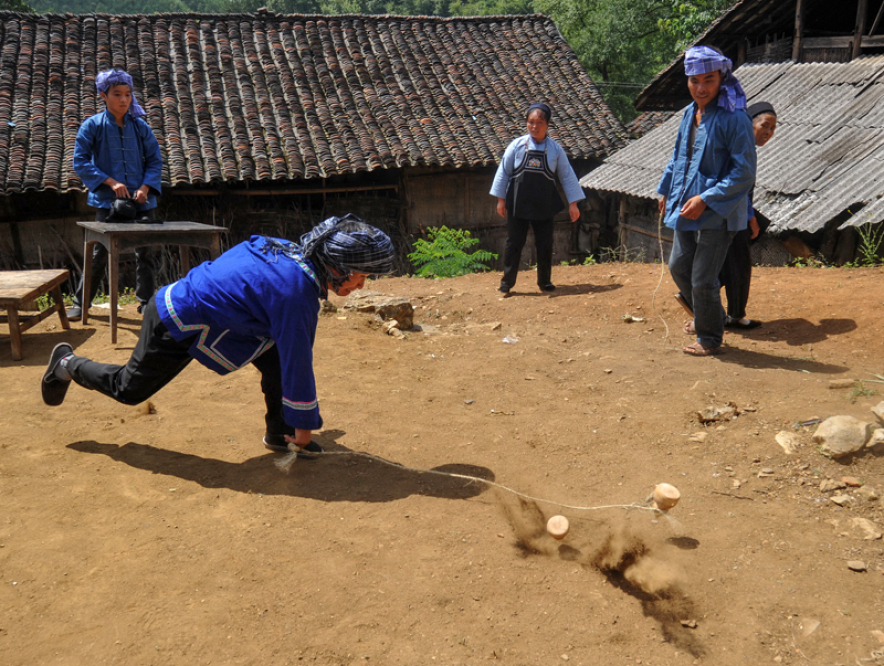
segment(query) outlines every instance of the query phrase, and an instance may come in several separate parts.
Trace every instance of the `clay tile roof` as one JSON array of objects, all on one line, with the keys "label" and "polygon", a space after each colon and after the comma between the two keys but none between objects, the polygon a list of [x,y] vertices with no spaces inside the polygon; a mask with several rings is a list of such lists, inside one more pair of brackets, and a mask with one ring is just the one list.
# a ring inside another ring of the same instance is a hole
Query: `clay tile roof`
[{"label": "clay tile roof", "polygon": [[95,91],[96,72],[112,66],[123,67],[134,77],[136,94],[162,147],[166,185],[308,179],[407,166],[474,167],[496,164],[508,142],[524,132],[524,110],[532,100],[546,100],[555,110],[551,133],[574,159],[603,158],[625,145],[629,134],[615,118],[552,21],[542,15],[463,18],[340,15],[316,16],[261,14],[40,15],[0,12],[0,194],[49,189],[63,191],[84,189],[71,166],[75,136],[81,121],[104,108]]}]

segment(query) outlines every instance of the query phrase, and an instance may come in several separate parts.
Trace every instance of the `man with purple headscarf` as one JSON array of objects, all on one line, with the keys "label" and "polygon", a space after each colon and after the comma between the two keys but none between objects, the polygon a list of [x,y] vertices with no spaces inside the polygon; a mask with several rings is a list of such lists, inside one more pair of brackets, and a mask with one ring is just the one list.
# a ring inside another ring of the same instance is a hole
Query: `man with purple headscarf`
[{"label": "man with purple headscarf", "polygon": [[[111,210],[116,199],[132,199],[137,210],[136,221],[152,221],[157,204],[155,196],[161,192],[162,159],[157,141],[150,127],[142,118],[147,114],[134,97],[132,76],[122,70],[114,69],[100,72],[96,79],[96,87],[106,106],[106,110],[89,118],[81,125],[76,138],[72,166],[89,191],[87,204],[97,209],[96,221],[112,221]],[[155,291],[155,256],[152,248],[145,247],[136,249],[136,293],[139,313]],[[74,319],[81,317],[84,305],[88,307],[97,292],[100,280],[91,280],[91,293],[84,298],[82,278],[73,300],[74,304],[67,314]],[[99,274],[107,263],[107,248],[95,243],[93,253],[93,272]]]},{"label": "man with purple headscarf", "polygon": [[698,357],[718,353],[723,340],[725,315],[721,302],[718,277],[734,235],[747,226],[747,197],[755,182],[756,156],[752,124],[746,112],[746,97],[739,82],[732,73],[732,61],[711,47],[699,46],[688,50],[685,56],[687,83],[693,102],[685,111],[671,157],[656,191],[663,196],[659,206],[666,225],[674,230],[669,266],[672,277],[680,291],[676,298],[693,317],[685,326],[685,332],[696,336],[696,342],[683,348],[684,352]]}]

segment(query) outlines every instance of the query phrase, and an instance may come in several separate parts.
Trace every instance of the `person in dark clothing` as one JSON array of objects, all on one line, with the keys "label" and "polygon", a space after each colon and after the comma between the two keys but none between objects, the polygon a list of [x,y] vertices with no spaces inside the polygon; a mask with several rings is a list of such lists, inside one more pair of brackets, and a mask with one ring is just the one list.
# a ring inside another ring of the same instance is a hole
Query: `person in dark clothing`
[{"label": "person in dark clothing", "polygon": [[[750,240],[757,238],[761,230],[753,206],[753,191],[749,195],[748,228],[738,232],[733,239],[720,275],[720,281],[725,289],[727,301],[727,315],[724,326],[728,328],[741,329],[751,329],[761,326],[761,321],[746,318],[746,308],[750,290],[752,266],[750,251]],[[773,137],[777,124],[777,115],[772,105],[766,102],[759,102],[749,106],[747,112],[752,120],[756,147],[762,147]]]},{"label": "person in dark clothing", "polygon": [[556,183],[560,184],[568,200],[568,208],[571,222],[576,222],[579,217],[577,202],[586,198],[563,149],[547,134],[552,111],[546,104],[536,103],[529,107],[526,118],[528,134],[515,139],[506,149],[495,176],[490,194],[498,198],[497,213],[507,219],[508,230],[504,256],[504,269],[499,291],[507,296],[516,282],[521,256],[527,237],[529,227],[533,228],[537,258],[537,285],[543,291],[553,291],[555,287],[551,280],[551,272],[554,234],[554,218],[563,207]]},{"label": "person in dark clothing", "polygon": [[327,297],[329,289],[342,296],[363,287],[368,274],[387,274],[393,271],[394,249],[388,235],[351,215],[330,218],[300,238],[300,244],[257,235],[225,252],[215,260],[198,265],[182,279],[161,289],[146,305],[139,340],[126,365],[103,364],[74,354],[70,344],[62,343],[53,349],[41,386],[44,403],[53,407],[62,404],[71,381],[128,405],[143,402],[176,377],[194,359],[223,375],[252,363],[260,372],[266,407],[264,446],[270,450],[288,452],[288,444],[316,451],[319,445],[311,442],[312,431],[322,427],[313,371],[312,351],[318,319],[319,299]]}]

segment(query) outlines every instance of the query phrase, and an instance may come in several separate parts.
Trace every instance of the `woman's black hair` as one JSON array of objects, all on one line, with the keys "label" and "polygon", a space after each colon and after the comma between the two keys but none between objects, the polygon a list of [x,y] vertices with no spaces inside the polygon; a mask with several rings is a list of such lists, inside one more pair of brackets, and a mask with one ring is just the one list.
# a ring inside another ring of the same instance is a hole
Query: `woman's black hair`
[{"label": "woman's black hair", "polygon": [[536,110],[540,110],[543,114],[545,118],[547,123],[549,123],[552,115],[552,110],[547,104],[538,102],[530,105],[526,113],[526,121],[532,112]]}]

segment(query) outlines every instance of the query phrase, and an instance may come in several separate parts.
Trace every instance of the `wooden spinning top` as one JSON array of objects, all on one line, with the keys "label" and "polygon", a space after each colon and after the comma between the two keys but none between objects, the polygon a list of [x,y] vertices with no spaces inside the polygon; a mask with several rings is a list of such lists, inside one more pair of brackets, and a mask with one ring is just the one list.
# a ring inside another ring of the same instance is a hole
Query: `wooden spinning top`
[{"label": "wooden spinning top", "polygon": [[653,507],[661,511],[665,512],[677,505],[680,499],[680,491],[675,487],[666,483],[660,483],[654,488],[653,495]]},{"label": "wooden spinning top", "polygon": [[570,528],[568,519],[561,515],[555,515],[550,518],[547,523],[547,531],[554,539],[561,540],[568,534]]}]

